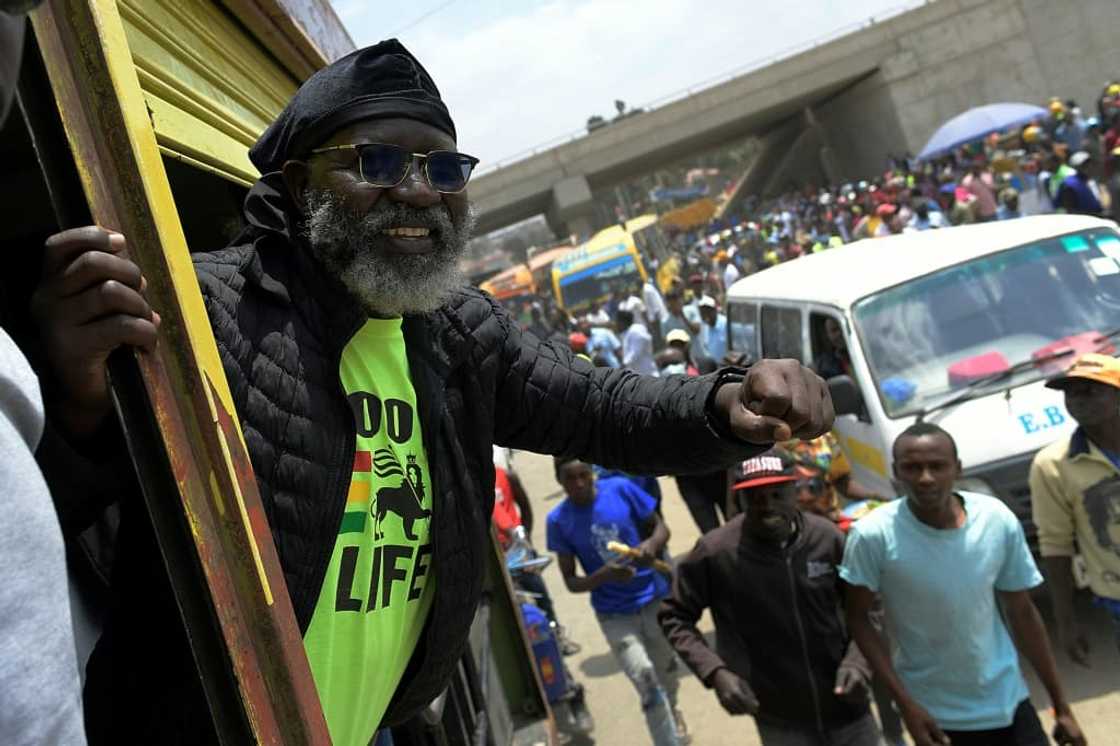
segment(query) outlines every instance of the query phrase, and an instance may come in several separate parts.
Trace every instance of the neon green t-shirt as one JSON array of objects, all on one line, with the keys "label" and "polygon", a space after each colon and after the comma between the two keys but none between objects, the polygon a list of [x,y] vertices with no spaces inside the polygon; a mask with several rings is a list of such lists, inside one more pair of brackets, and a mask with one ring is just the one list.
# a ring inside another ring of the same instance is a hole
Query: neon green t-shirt
[{"label": "neon green t-shirt", "polygon": [[367,745],[377,730],[419,639],[434,596],[430,534],[432,501],[429,472],[400,319],[369,319],[343,350],[339,375],[356,418],[357,444],[347,502],[332,555],[304,643],[334,746]]}]

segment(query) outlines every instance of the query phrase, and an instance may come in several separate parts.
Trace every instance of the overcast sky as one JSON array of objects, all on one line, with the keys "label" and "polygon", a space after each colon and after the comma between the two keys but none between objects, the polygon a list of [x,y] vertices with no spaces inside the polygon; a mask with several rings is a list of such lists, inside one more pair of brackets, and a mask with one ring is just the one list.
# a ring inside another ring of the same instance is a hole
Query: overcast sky
[{"label": "overcast sky", "polygon": [[483,167],[583,128],[589,115],[613,116],[615,98],[639,107],[894,9],[922,4],[920,0],[417,0],[393,3],[370,0],[331,0],[341,19],[359,47],[396,35],[420,59],[436,81],[457,125],[460,149],[483,159]]}]

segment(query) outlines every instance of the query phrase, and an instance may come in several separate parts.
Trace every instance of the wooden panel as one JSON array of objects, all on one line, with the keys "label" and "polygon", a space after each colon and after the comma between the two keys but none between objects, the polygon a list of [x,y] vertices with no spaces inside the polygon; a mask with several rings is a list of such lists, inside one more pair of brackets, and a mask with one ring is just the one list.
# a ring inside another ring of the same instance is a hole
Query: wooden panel
[{"label": "wooden panel", "polygon": [[248,159],[248,149],[294,94],[299,82],[224,9],[207,0],[120,0],[119,8],[132,58],[159,145],[169,152],[185,156],[240,184],[254,182],[259,175]]},{"label": "wooden panel", "polygon": [[223,5],[233,13],[258,41],[271,50],[289,72],[302,80],[316,70],[354,50],[356,46],[341,23],[328,0],[222,0]]}]

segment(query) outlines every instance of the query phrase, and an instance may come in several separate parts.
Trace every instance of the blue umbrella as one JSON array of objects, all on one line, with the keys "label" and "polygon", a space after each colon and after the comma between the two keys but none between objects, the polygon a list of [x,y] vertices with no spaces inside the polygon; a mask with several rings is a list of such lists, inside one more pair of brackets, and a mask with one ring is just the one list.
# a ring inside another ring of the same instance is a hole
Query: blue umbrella
[{"label": "blue umbrella", "polygon": [[919,154],[918,159],[927,159],[944,154],[962,145],[982,138],[991,133],[1005,130],[1045,118],[1047,111],[1041,107],[1024,103],[1005,102],[986,105],[973,108],[950,119],[936,131]]}]

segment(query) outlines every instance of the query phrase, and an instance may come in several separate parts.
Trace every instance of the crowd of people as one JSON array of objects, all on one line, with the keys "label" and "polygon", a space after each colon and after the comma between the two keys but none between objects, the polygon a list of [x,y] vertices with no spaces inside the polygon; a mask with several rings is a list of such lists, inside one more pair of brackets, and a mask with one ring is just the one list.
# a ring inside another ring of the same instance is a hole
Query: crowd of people
[{"label": "crowd of people", "polygon": [[743,208],[718,221],[679,236],[678,246],[689,251],[689,267],[714,263],[718,281],[722,281],[728,265],[734,268],[727,274],[745,274],[808,254],[835,248],[855,240],[1031,215],[1059,212],[1112,217],[1120,208],[1120,83],[1110,81],[1101,92],[1094,116],[1086,116],[1076,101],[1050,100],[1047,117],[960,147],[940,156],[920,161],[912,157],[894,158],[880,177],[825,186],[807,185],[791,188],[774,199],[749,198]]},{"label": "crowd of people", "polygon": [[[557,458],[554,468],[568,499],[548,515],[547,541],[570,593],[588,593],[605,638],[634,687],[655,746],[670,746],[690,741],[671,669],[678,655],[732,715],[754,715],[763,744],[903,744],[904,727],[916,744],[1049,744],[1027,692],[1019,661],[1029,662],[1050,696],[1056,744],[1086,744],[1058,673],[1048,634],[1030,593],[1044,581],[1016,515],[996,497],[955,489],[962,472],[952,433],[919,422],[894,442],[894,475],[902,496],[873,494],[857,482],[835,435],[784,442],[731,468],[675,476],[680,495],[703,538],[667,575],[654,570],[669,537],[656,480],[603,469],[575,458]],[[903,160],[878,180],[790,191],[773,201],[749,203],[742,217],[677,236],[668,274],[652,260],[648,277],[573,316],[542,298],[521,309],[527,330],[601,366],[627,368],[649,376],[697,376],[748,361],[727,349],[726,293],[741,276],[812,253],[835,249],[855,240],[1054,212],[1111,217],[1120,206],[1120,84],[1110,83],[1101,94],[1098,116],[1085,117],[1075,103],[1053,100],[1046,118],[926,162]],[[1120,563],[1110,531],[1120,513],[1110,490],[1120,476],[1120,364],[1109,356],[1087,356],[1048,385],[1062,390],[1079,430],[1037,455],[1031,476],[1032,501],[1061,650],[1078,664],[1090,663],[1084,624],[1075,611],[1074,553],[1086,554],[1092,599],[1115,621],[1120,649]],[[839,343],[812,366],[824,378],[851,373]],[[717,635],[714,649],[696,626],[704,611],[712,613]],[[635,547],[637,554],[621,553],[612,541]]]},{"label": "crowd of people", "polygon": [[[587,594],[606,640],[636,691],[654,746],[673,746],[691,741],[672,671],[678,656],[712,693],[729,715],[753,715],[763,746],[904,745],[903,726],[917,746],[1042,746],[1049,743],[1019,668],[1021,658],[1031,666],[1047,692],[1054,719],[1053,742],[1061,746],[1086,744],[1058,670],[1046,627],[1031,595],[1044,581],[1017,516],[997,497],[958,489],[962,469],[953,435],[935,424],[919,422],[905,430],[893,444],[894,475],[902,494],[885,498],[861,491],[833,437],[786,442],[717,474],[720,516],[701,528],[701,539],[671,569],[665,565],[670,528],[661,515],[661,493],[649,479],[602,470],[571,456],[554,458],[556,477],[567,498],[547,516],[547,546],[557,557],[567,591]],[[1120,515],[1110,497],[1106,507],[1093,507],[1120,479],[1120,360],[1090,353],[1047,384],[1062,392],[1079,429],[1038,454],[1030,475],[1034,510],[1061,648],[1076,664],[1091,664],[1083,619],[1075,619],[1072,556],[1081,547],[1094,600],[1115,620],[1120,651],[1120,557],[1104,523],[1085,518],[1094,509]],[[716,629],[715,645],[697,628],[702,614],[710,612]]]}]

